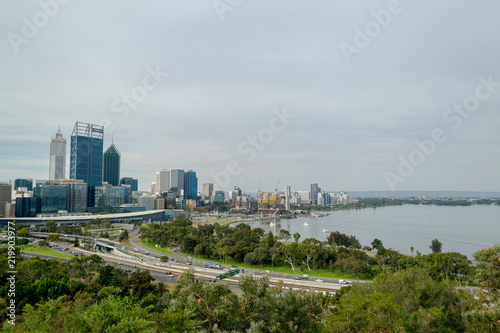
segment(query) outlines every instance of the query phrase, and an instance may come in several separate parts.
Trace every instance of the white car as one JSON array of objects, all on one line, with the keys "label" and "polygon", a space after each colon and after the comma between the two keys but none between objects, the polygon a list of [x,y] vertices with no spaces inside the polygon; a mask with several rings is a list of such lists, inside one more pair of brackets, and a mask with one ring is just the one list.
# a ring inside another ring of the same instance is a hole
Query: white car
[{"label": "white car", "polygon": [[316,279],[315,282],[321,283],[325,282],[321,279]]}]

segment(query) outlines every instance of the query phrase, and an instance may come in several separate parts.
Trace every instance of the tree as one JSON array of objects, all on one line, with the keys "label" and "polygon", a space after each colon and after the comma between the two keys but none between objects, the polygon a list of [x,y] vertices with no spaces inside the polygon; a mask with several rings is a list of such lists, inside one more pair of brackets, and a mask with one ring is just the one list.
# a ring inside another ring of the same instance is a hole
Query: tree
[{"label": "tree", "polygon": [[161,256],[160,259],[161,262],[168,262],[168,258],[169,260],[168,256],[164,255],[165,256]]},{"label": "tree", "polygon": [[79,239],[76,237],[75,236],[74,243],[74,247],[79,247]]},{"label": "tree", "polygon": [[401,270],[396,273],[389,272],[380,274],[369,284],[356,284],[345,294],[341,298],[332,315],[327,318],[327,332],[463,332],[465,328],[463,319],[461,314],[465,307],[465,303],[460,301],[464,296],[449,284],[435,281],[423,269],[412,268],[407,270]]},{"label": "tree", "polygon": [[285,244],[281,245],[278,249],[278,254],[282,260],[291,265],[292,271],[293,269],[294,272],[296,263],[302,259],[304,254],[300,251],[298,243],[291,243],[289,244]]},{"label": "tree", "polygon": [[383,248],[383,245],[382,241],[376,238],[372,241],[372,243],[371,244],[373,249],[374,249],[378,250],[379,248]]},{"label": "tree", "polygon": [[260,237],[264,236],[265,230],[259,227],[256,228],[252,229],[251,232],[258,235]]},{"label": "tree", "polygon": [[53,221],[48,221],[45,223],[45,227],[48,233],[53,233],[57,231],[57,224]]},{"label": "tree", "polygon": [[29,235],[29,230],[26,228],[24,227],[20,229],[17,234],[18,237],[28,237]]},{"label": "tree", "polygon": [[124,230],[120,235],[119,240],[120,242],[128,240],[129,236],[129,234],[127,230]]},{"label": "tree", "polygon": [[143,298],[145,296],[150,292],[154,290],[154,287],[151,282],[155,279],[151,276],[148,270],[141,271],[137,270],[133,272],[129,279],[129,285],[131,293],[139,298]]},{"label": "tree", "polygon": [[424,268],[426,268],[431,276],[436,280],[449,279],[451,274],[454,278],[460,284],[462,280],[462,277],[470,275],[470,265],[471,263],[466,256],[456,252],[438,252],[423,256],[423,262]]},{"label": "tree", "polygon": [[260,264],[260,267],[262,267],[262,263],[265,261],[269,260],[269,254],[267,250],[262,247],[258,247],[253,251],[254,259],[255,261]]},{"label": "tree", "polygon": [[313,260],[317,258],[318,252],[318,247],[319,246],[308,243],[304,243],[300,244],[301,251],[304,255],[304,262],[306,265],[309,271],[311,270],[309,263]]},{"label": "tree", "polygon": [[286,240],[287,242],[291,237],[291,236],[288,230],[284,229],[281,229],[279,232],[279,238],[282,239]]},{"label": "tree", "polygon": [[433,239],[431,243],[430,248],[434,254],[435,253],[441,252],[442,248],[442,243],[437,239]]},{"label": "tree", "polygon": [[264,235],[261,242],[265,244],[267,249],[269,250],[271,248],[276,244],[276,240],[274,235],[273,235],[271,231],[268,232],[268,233]]},{"label": "tree", "polygon": [[301,236],[300,233],[297,232],[293,234],[293,235],[295,242],[299,242],[297,241],[299,240]]},{"label": "tree", "polygon": [[59,235],[57,234],[49,234],[47,238],[48,241],[55,241],[59,240]]},{"label": "tree", "polygon": [[500,244],[498,244],[493,247],[486,249],[481,249],[480,251],[476,251],[473,255],[477,263],[476,276],[476,280],[482,288],[484,288],[494,294],[500,295]]}]

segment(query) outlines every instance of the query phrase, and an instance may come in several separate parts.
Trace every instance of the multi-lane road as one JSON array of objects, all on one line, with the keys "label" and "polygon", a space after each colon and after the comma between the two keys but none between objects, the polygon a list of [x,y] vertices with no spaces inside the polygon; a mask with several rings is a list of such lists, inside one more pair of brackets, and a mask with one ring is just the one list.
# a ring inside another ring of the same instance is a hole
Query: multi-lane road
[{"label": "multi-lane road", "polygon": [[[169,263],[164,263],[160,262],[159,257],[166,254],[164,252],[153,250],[142,245],[138,238],[137,231],[132,231],[129,239],[132,246],[120,244],[121,243],[101,239],[99,243],[105,243],[118,249],[122,256],[113,255],[105,251],[92,252],[77,248],[71,248],[71,251],[77,252],[83,255],[87,255],[96,254],[103,258],[108,264],[118,267],[126,271],[130,274],[135,270],[149,270],[151,275],[158,281],[176,283],[179,275],[188,269],[193,268],[197,277],[203,276],[208,284],[215,280],[216,277],[225,271],[231,269],[231,267],[222,265],[221,269],[206,268],[205,265],[208,262],[186,256],[180,253],[175,249],[168,255],[169,259]],[[297,275],[250,269],[245,268],[244,273],[251,273],[257,278],[267,275],[270,279],[269,284],[272,285],[277,284],[281,280],[286,288],[295,289],[302,289],[313,290],[319,292],[334,292],[343,286],[338,279],[328,278],[317,278],[301,275]],[[231,290],[237,292],[241,292],[238,286],[239,276],[234,276],[220,281],[226,283]],[[70,251],[65,251],[62,247],[61,252],[66,253]],[[66,238],[75,237],[67,235]],[[44,255],[39,257],[50,257]],[[24,254],[28,256],[31,254]]]}]

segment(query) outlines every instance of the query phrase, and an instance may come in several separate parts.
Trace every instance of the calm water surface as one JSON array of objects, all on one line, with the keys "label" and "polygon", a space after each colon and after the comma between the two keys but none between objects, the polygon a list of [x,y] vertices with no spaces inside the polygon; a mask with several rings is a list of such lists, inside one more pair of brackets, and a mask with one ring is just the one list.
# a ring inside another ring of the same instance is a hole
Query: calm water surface
[{"label": "calm water surface", "polygon": [[[273,225],[265,221],[247,222],[252,228],[261,227],[267,232],[271,230],[274,234],[278,234],[281,229],[287,229],[292,235],[297,232],[301,235],[300,241],[312,237],[324,242],[330,233],[337,230],[343,233],[356,236],[362,245],[370,245],[374,238],[381,239],[385,248],[392,248],[404,254],[410,254],[410,247],[414,246],[414,255],[418,251],[423,254],[431,253],[430,246],[432,240],[436,238],[443,243],[443,252],[459,252],[473,259],[472,253],[482,248],[490,247],[500,243],[500,206],[484,205],[451,207],[427,205],[404,205],[397,206],[328,212],[329,216],[317,218],[310,218],[284,219]],[[329,230],[325,234],[322,230]],[[305,227],[304,223],[310,224]]]}]

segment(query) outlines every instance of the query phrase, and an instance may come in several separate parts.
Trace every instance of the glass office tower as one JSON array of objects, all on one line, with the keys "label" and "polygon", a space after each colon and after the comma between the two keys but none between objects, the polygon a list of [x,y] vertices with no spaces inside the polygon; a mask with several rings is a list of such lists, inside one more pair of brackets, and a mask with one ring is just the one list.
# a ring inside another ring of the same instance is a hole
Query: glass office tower
[{"label": "glass office tower", "polygon": [[104,152],[103,161],[103,181],[108,183],[114,186],[118,186],[120,178],[120,163],[121,155],[114,144],[111,144],[109,148]]},{"label": "glass office tower", "polygon": [[40,185],[34,188],[34,192],[33,195],[36,199],[37,207],[37,212],[44,214],[56,213],[61,210],[66,210],[67,206],[66,198],[67,194],[67,189],[65,185]]},{"label": "glass office tower", "polygon": [[94,207],[95,201],[95,186],[102,186],[103,164],[103,146],[104,126],[78,122],[75,125],[71,138],[70,174],[70,179],[79,179],[84,181],[88,185],[87,202],[87,207]]},{"label": "glass office tower", "polygon": [[198,180],[196,176],[196,172],[192,170],[188,170],[184,172],[184,199],[189,200],[191,199],[196,200],[198,195]]}]

